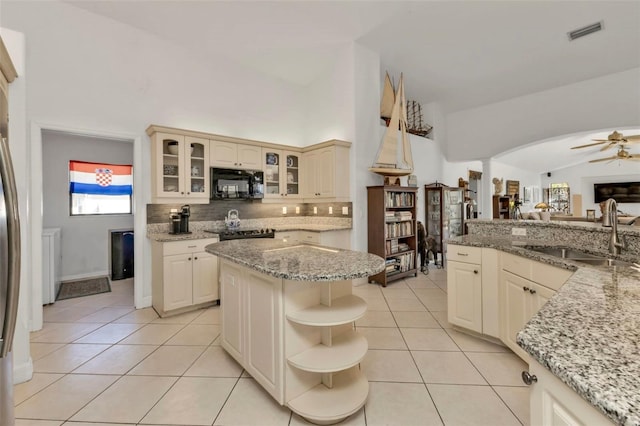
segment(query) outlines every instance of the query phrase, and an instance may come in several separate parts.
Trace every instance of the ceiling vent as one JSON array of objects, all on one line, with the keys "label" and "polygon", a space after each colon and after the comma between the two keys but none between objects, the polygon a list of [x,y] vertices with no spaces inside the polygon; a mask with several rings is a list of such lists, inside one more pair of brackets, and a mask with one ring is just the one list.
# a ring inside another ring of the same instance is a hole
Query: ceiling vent
[{"label": "ceiling vent", "polygon": [[579,38],[593,33],[599,31],[603,29],[603,21],[602,21],[583,27],[567,33],[570,41],[572,41]]}]

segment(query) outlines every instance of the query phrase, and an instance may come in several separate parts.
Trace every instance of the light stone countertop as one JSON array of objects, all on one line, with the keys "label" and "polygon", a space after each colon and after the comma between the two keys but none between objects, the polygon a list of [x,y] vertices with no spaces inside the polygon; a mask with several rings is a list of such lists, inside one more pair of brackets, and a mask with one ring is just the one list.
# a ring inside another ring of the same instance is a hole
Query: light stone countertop
[{"label": "light stone countertop", "polygon": [[272,239],[240,239],[220,242],[206,246],[205,251],[244,266],[269,275],[290,280],[300,281],[321,282],[344,280],[370,276],[384,270],[385,262],[381,257],[368,253],[309,244],[294,244]]},{"label": "light stone countertop", "polygon": [[[453,244],[493,248],[576,271],[563,286],[524,327],[517,335],[517,342],[535,359],[586,400],[617,424],[624,425],[640,425],[640,382],[637,377],[640,372],[640,274],[629,267],[592,267],[529,250],[528,245],[551,245],[539,241],[471,236],[464,236],[448,241]],[[638,261],[630,256],[623,260]],[[582,246],[577,248],[586,251]]]}]

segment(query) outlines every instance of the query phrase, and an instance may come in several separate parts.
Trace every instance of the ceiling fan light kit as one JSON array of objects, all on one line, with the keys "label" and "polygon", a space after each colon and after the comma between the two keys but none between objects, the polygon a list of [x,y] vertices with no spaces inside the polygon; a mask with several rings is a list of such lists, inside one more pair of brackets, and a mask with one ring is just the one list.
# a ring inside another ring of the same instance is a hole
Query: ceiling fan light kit
[{"label": "ceiling fan light kit", "polygon": [[621,132],[614,131],[605,139],[593,139],[594,143],[587,144],[573,147],[570,149],[579,149],[604,144],[600,149],[600,151],[604,151],[614,146],[618,146],[618,151],[616,155],[609,157],[602,158],[588,161],[591,163],[603,161],[624,160],[640,161],[640,155],[631,154],[627,149],[629,144],[636,143],[640,143],[640,135],[634,135],[625,137]]}]

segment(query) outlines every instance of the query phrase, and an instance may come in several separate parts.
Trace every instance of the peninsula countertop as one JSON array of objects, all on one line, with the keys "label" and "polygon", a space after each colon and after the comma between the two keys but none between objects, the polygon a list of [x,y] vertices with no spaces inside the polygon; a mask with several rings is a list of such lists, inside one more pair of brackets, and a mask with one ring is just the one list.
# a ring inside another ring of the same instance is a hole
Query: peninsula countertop
[{"label": "peninsula countertop", "polygon": [[242,239],[221,242],[208,245],[204,248],[210,253],[260,272],[273,276],[290,280],[320,282],[346,280],[373,275],[385,269],[384,258],[368,253],[309,244],[296,244],[270,239]]},{"label": "peninsula countertop", "polygon": [[[640,274],[629,267],[592,267],[529,250],[526,246],[539,245],[554,245],[531,240],[520,240],[474,236],[465,236],[448,241],[453,244],[493,248],[576,271],[563,286],[524,327],[517,335],[517,342],[537,361],[614,422],[621,425],[640,425],[640,382],[636,379],[640,368]],[[639,261],[628,256],[626,260]]]}]

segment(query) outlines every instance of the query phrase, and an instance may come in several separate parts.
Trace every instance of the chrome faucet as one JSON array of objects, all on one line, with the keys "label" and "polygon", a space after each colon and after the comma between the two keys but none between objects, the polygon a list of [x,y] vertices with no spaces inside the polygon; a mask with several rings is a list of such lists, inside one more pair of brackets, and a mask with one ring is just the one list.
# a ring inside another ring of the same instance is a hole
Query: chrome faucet
[{"label": "chrome faucet", "polygon": [[603,220],[602,227],[611,227],[612,229],[609,242],[609,252],[613,255],[620,255],[621,250],[625,248],[618,235],[617,228],[618,223],[617,212],[617,203],[614,199],[610,198],[606,200],[603,215]]}]

